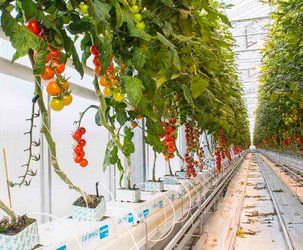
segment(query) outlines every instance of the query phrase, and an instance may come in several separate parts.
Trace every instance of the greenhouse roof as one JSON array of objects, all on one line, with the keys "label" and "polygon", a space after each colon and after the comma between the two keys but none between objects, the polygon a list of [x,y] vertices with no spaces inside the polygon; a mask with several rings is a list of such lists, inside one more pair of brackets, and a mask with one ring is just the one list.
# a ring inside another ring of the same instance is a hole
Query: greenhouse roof
[{"label": "greenhouse roof", "polygon": [[236,41],[237,46],[235,47],[239,76],[240,80],[243,85],[244,93],[244,97],[247,107],[250,125],[251,137],[253,134],[255,119],[255,113],[257,105],[259,69],[261,62],[261,58],[260,50],[266,37],[267,29],[267,25],[270,21],[268,16],[271,11],[271,7],[257,0],[222,0],[227,6],[226,13],[232,24],[232,32]]}]

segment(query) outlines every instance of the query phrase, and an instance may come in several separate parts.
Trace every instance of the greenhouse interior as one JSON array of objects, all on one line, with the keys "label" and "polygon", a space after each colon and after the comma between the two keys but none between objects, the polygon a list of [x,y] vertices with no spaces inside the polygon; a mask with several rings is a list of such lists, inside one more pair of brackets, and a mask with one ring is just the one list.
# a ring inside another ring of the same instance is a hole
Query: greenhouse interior
[{"label": "greenhouse interior", "polygon": [[144,249],[244,250],[303,249],[303,0],[54,0],[0,0],[1,29],[0,34],[0,105],[0,250],[22,250],[43,249],[47,250]]}]

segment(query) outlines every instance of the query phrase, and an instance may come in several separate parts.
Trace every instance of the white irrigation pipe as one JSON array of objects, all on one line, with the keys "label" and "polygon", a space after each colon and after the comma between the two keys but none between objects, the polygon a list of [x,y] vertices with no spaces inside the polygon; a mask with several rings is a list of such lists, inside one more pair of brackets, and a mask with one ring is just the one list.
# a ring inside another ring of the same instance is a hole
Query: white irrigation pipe
[{"label": "white irrigation pipe", "polygon": [[[177,173],[175,173],[186,181],[192,186],[196,193],[199,198],[199,194],[197,190],[193,184],[187,179],[181,175]],[[197,207],[198,204],[193,207],[190,206],[190,209],[192,209],[196,207]]]},{"label": "white irrigation pipe", "polygon": [[[170,204],[172,208],[173,212],[173,222],[171,227],[169,231],[170,232],[167,232],[165,236],[159,239],[154,240],[150,239],[149,241],[156,242],[158,242],[163,240],[167,238],[171,233],[173,229],[175,224],[176,224],[176,214],[175,209],[173,204],[168,197],[161,192],[159,188],[158,192],[166,198]],[[164,210],[165,216],[165,220],[167,220],[166,216],[166,212]]]}]

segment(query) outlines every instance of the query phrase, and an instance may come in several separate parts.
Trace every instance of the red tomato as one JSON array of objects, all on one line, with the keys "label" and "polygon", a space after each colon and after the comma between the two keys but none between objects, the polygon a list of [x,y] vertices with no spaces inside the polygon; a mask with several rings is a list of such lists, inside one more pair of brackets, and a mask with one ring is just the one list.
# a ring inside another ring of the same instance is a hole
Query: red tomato
[{"label": "red tomato", "polygon": [[84,139],[80,139],[79,142],[79,144],[83,146],[83,148],[86,144],[86,140]]},{"label": "red tomato", "polygon": [[76,155],[74,158],[74,162],[76,163],[80,163],[83,159],[84,158],[79,155]]},{"label": "red tomato", "polygon": [[80,163],[81,168],[82,167],[86,167],[88,165],[88,161],[84,158]]},{"label": "red tomato", "polygon": [[100,75],[101,69],[101,64],[95,67],[95,73],[96,75]]},{"label": "red tomato", "polygon": [[172,148],[176,145],[175,144],[173,140],[169,140],[171,141],[167,141],[166,145],[168,146],[166,147]]},{"label": "red tomato", "polygon": [[99,56],[95,56],[93,60],[93,64],[97,67],[101,65],[100,64]]},{"label": "red tomato", "polygon": [[29,20],[27,26],[27,28],[33,32],[34,34],[38,35],[41,31],[39,27],[39,24],[37,20]]},{"label": "red tomato", "polygon": [[170,123],[174,124],[178,121],[177,120],[176,118],[172,118],[168,121],[170,121]]},{"label": "red tomato", "polygon": [[46,66],[44,72],[41,76],[42,79],[44,80],[48,80],[54,77],[54,71],[49,67],[51,66]]},{"label": "red tomato", "polygon": [[51,57],[49,53],[47,53],[45,59],[46,59],[46,63],[48,63],[50,61]]},{"label": "red tomato", "polygon": [[91,46],[90,50],[91,54],[95,55],[96,56],[100,55],[99,54],[99,49],[97,45],[92,45],[94,46]]},{"label": "red tomato", "polygon": [[108,66],[107,70],[109,71],[113,71],[114,69],[114,64],[112,62],[110,66]]},{"label": "red tomato", "polygon": [[79,131],[81,134],[82,135],[84,135],[86,133],[86,129],[83,127],[81,127],[80,126]]},{"label": "red tomato", "polygon": [[65,64],[60,62],[57,60],[53,60],[52,62],[52,66],[54,67],[56,72],[59,74],[63,73],[65,69]]},{"label": "red tomato", "polygon": [[74,150],[75,154],[80,155],[81,155],[83,150],[83,146],[82,146],[79,144],[77,144],[74,148]]},{"label": "red tomato", "polygon": [[58,82],[52,81],[48,83],[46,89],[47,93],[52,96],[56,96],[60,94],[61,93],[61,89],[57,83]]},{"label": "red tomato", "polygon": [[75,154],[83,158],[85,155],[84,149],[82,152],[81,150],[79,154]]},{"label": "red tomato", "polygon": [[60,50],[53,50],[49,53],[51,54],[53,58],[58,58],[61,52]]},{"label": "red tomato", "polygon": [[82,135],[80,131],[75,131],[73,134],[73,138],[77,141],[79,141],[81,139]]}]

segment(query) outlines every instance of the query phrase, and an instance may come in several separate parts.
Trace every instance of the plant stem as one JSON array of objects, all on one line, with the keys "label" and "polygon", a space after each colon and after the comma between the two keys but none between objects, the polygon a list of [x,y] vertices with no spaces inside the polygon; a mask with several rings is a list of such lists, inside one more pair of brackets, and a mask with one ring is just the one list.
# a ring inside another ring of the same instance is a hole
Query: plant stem
[{"label": "plant stem", "polygon": [[169,161],[168,159],[169,172],[170,175],[173,176],[171,165],[170,159]]},{"label": "plant stem", "polygon": [[157,153],[154,149],[154,159],[152,173],[152,181],[155,182],[156,180],[155,171],[156,167]]},{"label": "plant stem", "polygon": [[132,171],[131,158],[130,156],[126,156],[127,168],[126,174],[127,188],[130,189],[131,189],[131,175]]},{"label": "plant stem", "polygon": [[97,110],[98,110],[99,107],[95,105],[91,105],[87,107],[84,111],[80,113],[80,117],[79,120],[74,123],[75,124],[77,124],[77,128],[78,130],[81,126],[82,120],[85,114],[89,109],[93,108]]},{"label": "plant stem", "polygon": [[176,142],[175,143],[176,155],[179,157],[182,162],[182,166],[184,163],[184,159],[181,155],[177,147]]},{"label": "plant stem", "polygon": [[[100,106],[98,110],[100,118],[100,121],[101,125],[105,127],[111,135],[115,143],[121,152],[123,152],[123,146],[121,142],[120,141],[119,133],[115,133],[115,128],[113,124],[109,124],[106,120],[106,113],[107,105],[104,97],[100,89],[98,81],[98,78],[95,76],[93,84],[95,89],[95,91],[100,103]],[[131,160],[130,156],[125,156],[127,165],[126,170],[126,176],[127,186],[130,190],[131,186],[131,179],[130,181],[131,176],[131,172],[132,168],[131,164]]]},{"label": "plant stem", "polygon": [[18,217],[17,216],[13,210],[11,209],[0,199],[0,209],[2,210],[9,216],[13,223],[15,223],[16,222]]},{"label": "plant stem", "polygon": [[[41,113],[42,125],[41,132],[44,136],[47,142],[51,159],[51,164],[53,167],[55,172],[63,182],[65,182],[69,187],[69,188],[74,190],[80,193],[84,198],[88,200],[89,203],[90,199],[90,198],[88,194],[87,194],[83,191],[77,186],[73,184],[73,183],[61,169],[58,162],[57,158],[57,154],[56,145],[51,134],[50,129],[49,117],[48,112],[45,105],[42,92],[41,80],[39,76],[35,76],[35,95],[38,95],[39,97],[37,101]],[[28,54],[33,67],[34,63],[33,56],[33,52],[32,52]]]}]

